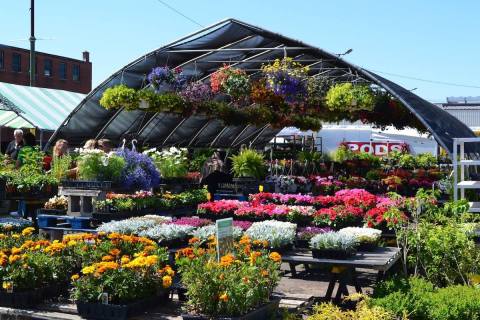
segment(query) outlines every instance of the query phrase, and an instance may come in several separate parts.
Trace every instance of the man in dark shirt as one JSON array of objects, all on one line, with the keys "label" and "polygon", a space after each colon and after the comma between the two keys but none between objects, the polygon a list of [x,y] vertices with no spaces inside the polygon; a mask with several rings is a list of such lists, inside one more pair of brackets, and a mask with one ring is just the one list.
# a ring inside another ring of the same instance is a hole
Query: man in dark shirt
[{"label": "man in dark shirt", "polygon": [[20,129],[16,129],[14,132],[14,140],[9,143],[6,150],[5,154],[11,159],[16,161],[20,150],[23,146],[23,131]]}]

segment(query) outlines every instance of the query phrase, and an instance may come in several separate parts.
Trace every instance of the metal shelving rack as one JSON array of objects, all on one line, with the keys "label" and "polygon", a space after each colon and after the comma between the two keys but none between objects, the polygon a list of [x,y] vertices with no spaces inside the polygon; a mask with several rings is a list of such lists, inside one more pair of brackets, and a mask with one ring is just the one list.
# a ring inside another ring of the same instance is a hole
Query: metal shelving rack
[{"label": "metal shelving rack", "polygon": [[[465,180],[465,173],[469,166],[480,166],[480,160],[471,160],[465,158],[465,143],[480,143],[480,138],[453,138],[453,161],[454,175],[454,201],[458,200],[458,192],[460,189],[460,199],[465,199],[465,189],[476,189],[480,190],[480,181],[472,180]],[[480,213],[480,202],[469,202],[470,206],[470,212]],[[460,175],[457,173],[460,168]]]}]

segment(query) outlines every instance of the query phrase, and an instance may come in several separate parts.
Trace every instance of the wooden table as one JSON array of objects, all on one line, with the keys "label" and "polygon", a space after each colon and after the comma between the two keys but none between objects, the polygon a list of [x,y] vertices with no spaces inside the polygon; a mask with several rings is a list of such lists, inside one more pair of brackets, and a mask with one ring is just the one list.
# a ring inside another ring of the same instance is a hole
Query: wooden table
[{"label": "wooden table", "polygon": [[336,283],[339,283],[335,299],[340,301],[342,294],[347,297],[348,293],[347,284],[350,280],[358,293],[363,292],[357,281],[356,272],[356,268],[370,269],[377,271],[377,281],[382,280],[386,272],[394,266],[401,256],[401,249],[394,247],[378,247],[375,251],[367,252],[357,252],[356,255],[346,259],[317,259],[312,257],[311,251],[307,250],[301,251],[294,251],[288,252],[282,256],[282,261],[289,264],[291,273],[294,277],[297,275],[296,266],[302,264],[306,266],[310,265],[323,266],[331,266],[329,284],[325,298],[329,300],[332,298],[333,291]]}]

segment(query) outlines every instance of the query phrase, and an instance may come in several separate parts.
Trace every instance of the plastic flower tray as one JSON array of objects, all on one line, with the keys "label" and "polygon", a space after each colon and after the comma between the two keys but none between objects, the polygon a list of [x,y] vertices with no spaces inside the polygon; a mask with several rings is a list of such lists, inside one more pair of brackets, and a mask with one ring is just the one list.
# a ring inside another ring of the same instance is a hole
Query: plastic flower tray
[{"label": "plastic flower tray", "polygon": [[346,259],[352,257],[355,253],[355,251],[336,250],[332,249],[320,249],[322,250],[316,249],[312,249],[312,257],[318,259]]},{"label": "plastic flower tray", "polygon": [[182,314],[182,320],[207,320],[211,319],[232,320],[258,320],[273,319],[278,310],[280,299],[275,298],[266,304],[255,309],[242,316],[230,317],[226,317],[222,316],[218,317],[211,317],[199,315]]},{"label": "plastic flower tray", "polygon": [[164,291],[161,295],[157,295],[123,305],[107,304],[84,302],[77,301],[77,311],[82,318],[90,319],[109,320],[125,320],[130,317],[144,313],[149,308],[157,306],[162,300],[166,301],[168,298],[169,291]]}]

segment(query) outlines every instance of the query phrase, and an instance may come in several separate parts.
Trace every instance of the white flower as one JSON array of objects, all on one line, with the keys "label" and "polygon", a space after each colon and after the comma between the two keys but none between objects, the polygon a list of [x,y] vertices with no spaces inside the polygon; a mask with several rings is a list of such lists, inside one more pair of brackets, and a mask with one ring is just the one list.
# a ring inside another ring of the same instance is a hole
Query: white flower
[{"label": "white flower", "polygon": [[249,236],[253,240],[266,240],[271,248],[279,248],[287,246],[293,243],[295,238],[296,230],[296,224],[288,222],[284,222],[269,220],[270,221],[257,222],[253,223],[251,227],[247,230],[245,234]]},{"label": "white flower", "polygon": [[310,241],[310,245],[312,249],[322,249],[345,250],[352,250],[358,245],[358,241],[355,236],[348,234],[344,234],[337,232],[328,232],[326,233],[319,234],[313,237]]},{"label": "white flower", "polygon": [[115,232],[123,234],[133,234],[138,235],[142,231],[156,226],[163,223],[167,222],[171,220],[167,218],[158,216],[145,216],[143,217],[137,217],[124,220],[117,221],[113,221],[103,224],[97,228],[97,231],[101,231],[109,233]]},{"label": "white flower", "polygon": [[[204,226],[197,229],[192,232],[191,233],[192,236],[198,238],[202,241],[206,241],[211,236],[215,236],[216,232],[216,226],[214,225],[206,225],[208,226]],[[241,228],[233,226],[233,235],[234,239],[238,239],[242,236],[243,232]]]},{"label": "white flower", "polygon": [[163,240],[165,241],[177,239],[185,239],[195,228],[192,226],[185,225],[165,224],[161,224],[153,227],[140,232],[138,236],[146,237],[160,241]]},{"label": "white flower", "polygon": [[338,231],[339,234],[352,236],[356,238],[358,242],[364,243],[365,242],[376,242],[380,239],[381,235],[381,231],[376,229],[371,228],[351,227],[347,227]]}]

